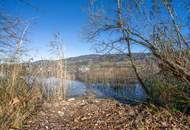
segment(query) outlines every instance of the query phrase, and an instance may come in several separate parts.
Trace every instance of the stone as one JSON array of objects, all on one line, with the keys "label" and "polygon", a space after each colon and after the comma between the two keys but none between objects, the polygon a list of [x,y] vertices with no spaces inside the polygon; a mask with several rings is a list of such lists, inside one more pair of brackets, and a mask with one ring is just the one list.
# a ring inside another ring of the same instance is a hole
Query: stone
[{"label": "stone", "polygon": [[59,116],[64,116],[64,112],[60,111],[58,111]]},{"label": "stone", "polygon": [[75,99],[76,98],[72,98],[68,99],[68,101],[74,101]]}]

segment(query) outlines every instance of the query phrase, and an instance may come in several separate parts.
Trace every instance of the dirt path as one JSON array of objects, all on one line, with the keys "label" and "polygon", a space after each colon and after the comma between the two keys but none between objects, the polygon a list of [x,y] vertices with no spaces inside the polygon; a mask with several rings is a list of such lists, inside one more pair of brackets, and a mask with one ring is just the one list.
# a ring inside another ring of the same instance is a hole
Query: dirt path
[{"label": "dirt path", "polygon": [[125,130],[132,129],[167,129],[175,128],[186,129],[190,128],[190,121],[189,117],[183,117],[181,113],[179,113],[173,116],[166,110],[162,108],[158,109],[152,105],[138,105],[134,106],[124,105],[115,101],[109,100],[92,99],[80,100],[74,100],[70,99],[69,101],[63,101],[48,103],[43,103],[43,109],[35,116],[29,119],[24,127],[25,130],[71,130],[69,129],[78,130],[93,130],[91,129],[99,130],[97,129],[104,130],[113,130],[127,129]]}]

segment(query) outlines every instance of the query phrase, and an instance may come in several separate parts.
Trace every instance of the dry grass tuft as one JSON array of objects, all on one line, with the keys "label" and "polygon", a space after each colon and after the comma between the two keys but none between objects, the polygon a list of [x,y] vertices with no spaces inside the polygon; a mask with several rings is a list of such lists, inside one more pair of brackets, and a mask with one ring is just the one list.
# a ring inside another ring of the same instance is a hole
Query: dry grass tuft
[{"label": "dry grass tuft", "polygon": [[25,78],[24,80],[25,73],[23,73],[23,67],[20,66],[22,65],[11,65],[6,71],[4,78],[1,78],[0,85],[0,128],[4,130],[11,128],[19,128],[21,127],[23,122],[32,112],[36,110],[37,105],[42,101],[41,91],[40,87],[33,84],[33,86],[29,86],[29,82],[28,84]]}]

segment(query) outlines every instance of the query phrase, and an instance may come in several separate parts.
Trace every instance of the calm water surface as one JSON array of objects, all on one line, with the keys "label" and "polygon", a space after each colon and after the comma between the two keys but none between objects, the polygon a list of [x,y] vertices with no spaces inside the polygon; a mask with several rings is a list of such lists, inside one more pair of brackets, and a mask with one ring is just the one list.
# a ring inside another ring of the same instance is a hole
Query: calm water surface
[{"label": "calm water surface", "polygon": [[[79,81],[69,80],[65,80],[64,83],[64,85],[66,89],[66,98],[72,98],[72,97],[76,98],[85,97],[89,97],[104,98],[115,99],[121,102],[126,103],[142,102],[146,101],[147,97],[147,96],[140,84],[136,83],[124,84],[126,85],[120,86],[115,86],[107,84],[92,84],[86,83]],[[41,80],[45,89],[47,94],[50,95],[54,88],[55,88],[60,85],[60,80],[56,78],[50,77],[52,78],[49,78]]]}]

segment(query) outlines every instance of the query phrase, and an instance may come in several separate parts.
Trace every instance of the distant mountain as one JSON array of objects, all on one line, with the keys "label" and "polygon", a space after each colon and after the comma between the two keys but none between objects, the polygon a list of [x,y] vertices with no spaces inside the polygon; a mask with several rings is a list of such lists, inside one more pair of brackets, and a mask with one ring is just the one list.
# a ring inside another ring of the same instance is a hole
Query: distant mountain
[{"label": "distant mountain", "polygon": [[[126,54],[107,54],[101,55],[95,54],[92,54],[88,55],[84,55],[75,57],[67,58],[66,61],[68,64],[79,64],[77,63],[84,64],[88,64],[89,62],[94,63],[98,63],[107,61],[110,62],[119,62],[128,60],[128,55]],[[150,55],[150,53],[133,53],[133,58],[136,60],[142,60],[149,57]]]},{"label": "distant mountain", "polygon": [[[131,80],[136,81],[136,77],[134,76],[134,72],[132,71],[130,63],[127,54],[107,54],[105,55],[92,54],[88,55],[84,55],[75,57],[71,57],[66,59],[65,58],[63,63],[67,65],[65,66],[59,66],[59,61],[62,61],[60,60],[44,60],[33,62],[32,65],[33,72],[39,72],[39,68],[41,70],[39,74],[39,75],[46,76],[57,76],[57,72],[61,69],[59,68],[62,67],[67,69],[67,73],[70,77],[72,79],[83,80],[81,81],[87,80],[91,81],[107,80],[111,80],[109,79],[115,80],[116,77],[113,76],[111,72],[115,74],[121,74],[120,77],[123,81],[127,80]],[[149,58],[151,54],[149,53],[133,53],[134,60],[138,60],[138,65],[136,64],[140,69],[141,65],[145,63],[144,60]],[[129,79],[128,79],[125,77],[129,77]],[[88,77],[85,76],[89,75],[88,76]],[[106,74],[107,76],[104,75]]]},{"label": "distant mountain", "polygon": [[[88,54],[90,55],[85,55],[74,57],[66,58],[65,60],[67,64],[71,64],[71,65],[75,64],[82,65],[86,65],[91,63],[93,64],[97,64],[103,62],[111,62],[115,63],[124,61],[128,60],[128,55],[126,54],[102,54],[104,55],[96,54]],[[149,57],[152,54],[148,53],[134,53],[132,54],[134,59],[137,60],[142,60]],[[56,62],[56,60],[42,60],[38,61],[32,63],[36,65],[41,64],[51,64]]]}]

